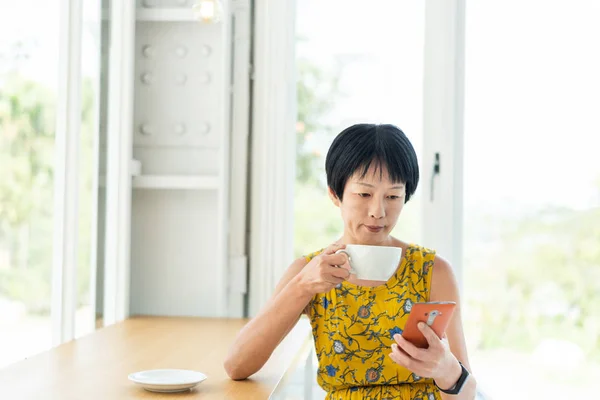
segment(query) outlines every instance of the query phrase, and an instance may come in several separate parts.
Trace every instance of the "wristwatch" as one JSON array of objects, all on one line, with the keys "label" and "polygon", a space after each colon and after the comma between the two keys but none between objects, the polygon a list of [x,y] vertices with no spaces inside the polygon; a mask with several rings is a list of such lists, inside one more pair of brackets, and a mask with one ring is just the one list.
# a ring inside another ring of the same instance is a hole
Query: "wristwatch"
[{"label": "wristwatch", "polygon": [[462,370],[459,378],[455,384],[455,385],[450,388],[445,390],[440,388],[435,381],[434,379],[434,382],[435,386],[442,392],[448,394],[455,395],[460,393],[469,375],[469,371],[465,368],[461,362],[459,361]]}]

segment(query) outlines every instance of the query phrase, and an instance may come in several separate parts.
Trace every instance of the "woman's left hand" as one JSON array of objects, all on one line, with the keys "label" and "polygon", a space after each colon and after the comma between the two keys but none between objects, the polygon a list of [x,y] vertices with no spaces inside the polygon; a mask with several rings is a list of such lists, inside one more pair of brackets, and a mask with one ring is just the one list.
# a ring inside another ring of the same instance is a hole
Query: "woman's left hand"
[{"label": "woman's left hand", "polygon": [[423,334],[427,340],[429,345],[427,349],[418,348],[398,334],[394,335],[394,339],[397,343],[392,344],[392,353],[389,354],[392,360],[408,369],[420,377],[433,378],[439,386],[444,389],[451,388],[458,380],[462,371],[461,367],[457,359],[450,350],[448,342],[446,338],[440,339],[434,331],[424,323],[418,323],[419,329]]}]

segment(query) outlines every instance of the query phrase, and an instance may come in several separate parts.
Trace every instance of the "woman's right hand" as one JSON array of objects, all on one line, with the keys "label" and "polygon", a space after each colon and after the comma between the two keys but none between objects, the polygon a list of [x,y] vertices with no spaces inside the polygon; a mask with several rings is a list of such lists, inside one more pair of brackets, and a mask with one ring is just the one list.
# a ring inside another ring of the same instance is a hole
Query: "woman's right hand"
[{"label": "woman's right hand", "polygon": [[320,254],[312,259],[298,274],[297,281],[302,290],[311,295],[327,292],[351,276],[351,268],[348,262],[348,258],[347,254],[343,252],[336,254],[336,252],[347,247],[343,244],[333,244],[328,247]]}]

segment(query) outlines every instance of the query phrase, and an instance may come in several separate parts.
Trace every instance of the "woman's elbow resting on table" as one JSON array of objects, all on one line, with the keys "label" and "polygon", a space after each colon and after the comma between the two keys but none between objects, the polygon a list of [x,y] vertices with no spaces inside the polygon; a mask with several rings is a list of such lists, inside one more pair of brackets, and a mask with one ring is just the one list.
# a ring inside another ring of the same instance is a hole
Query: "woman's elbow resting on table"
[{"label": "woman's elbow resting on table", "polygon": [[293,280],[297,280],[297,274],[307,263],[305,259],[298,259],[290,266],[278,285],[272,297],[256,316],[240,331],[232,344],[230,351],[224,363],[224,367],[229,377],[235,380],[242,380],[247,378],[260,370],[267,361],[275,349],[295,325],[299,318],[305,305],[310,301],[310,297],[296,284],[289,284]]},{"label": "woman's elbow resting on table", "polygon": [[[270,357],[273,350],[266,343],[261,346],[256,340],[242,340],[235,341],[231,349],[224,362],[224,368],[229,377],[234,380],[242,380],[247,378],[259,371],[264,365]],[[243,331],[239,333],[242,338],[247,338]]]},{"label": "woman's elbow resting on table", "polygon": [[244,365],[240,365],[234,358],[229,357],[224,363],[224,367],[227,374],[232,380],[242,380],[246,379],[250,376],[257,372],[260,368],[253,370]]}]

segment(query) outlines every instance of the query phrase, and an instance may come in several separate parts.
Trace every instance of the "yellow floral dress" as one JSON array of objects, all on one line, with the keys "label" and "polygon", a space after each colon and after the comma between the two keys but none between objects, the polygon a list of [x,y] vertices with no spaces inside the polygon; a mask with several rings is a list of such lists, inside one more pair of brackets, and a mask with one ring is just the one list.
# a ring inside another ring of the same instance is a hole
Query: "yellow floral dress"
[{"label": "yellow floral dress", "polygon": [[[404,253],[397,272],[383,285],[372,287],[359,286],[345,281],[327,293],[321,293],[314,296],[308,308],[319,365],[317,376],[318,383],[328,393],[325,400],[381,400],[385,399],[436,400],[442,399],[432,380],[420,377],[394,362],[389,356],[394,334],[402,332],[413,303],[428,301],[435,252],[416,245],[409,245]],[[305,256],[307,261],[320,254],[321,250]]]}]

